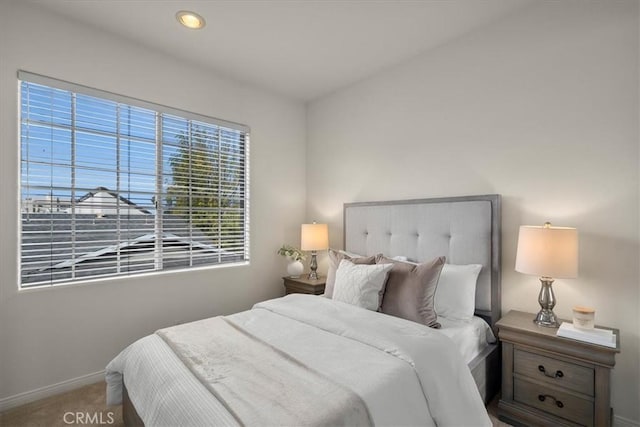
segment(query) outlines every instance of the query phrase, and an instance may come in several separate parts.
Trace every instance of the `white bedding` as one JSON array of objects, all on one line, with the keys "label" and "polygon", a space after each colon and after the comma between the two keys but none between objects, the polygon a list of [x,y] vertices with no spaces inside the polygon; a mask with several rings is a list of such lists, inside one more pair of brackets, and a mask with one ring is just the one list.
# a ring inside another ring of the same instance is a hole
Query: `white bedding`
[{"label": "white bedding", "polygon": [[456,345],[465,362],[468,364],[490,343],[495,343],[496,339],[490,327],[484,320],[479,317],[475,316],[469,321],[463,320],[453,320],[438,316],[438,322],[442,325],[437,331],[449,337]]},{"label": "white bedding", "polygon": [[[474,382],[464,360],[447,334],[459,335],[463,328],[452,325],[443,331],[438,331],[407,321],[323,298],[293,293],[287,297],[258,304],[251,310],[229,316],[239,326],[356,393],[365,402],[375,425],[491,425]],[[162,340],[155,334],[140,340],[123,351],[107,366],[108,404],[117,404],[121,399],[121,381],[123,373],[130,398],[146,425],[208,425],[215,424],[236,425],[236,421],[192,374]]]},{"label": "white bedding", "polygon": [[156,332],[192,372],[243,426],[262,426],[268,413],[268,424],[290,426],[321,426],[332,427],[361,425],[366,426],[372,424],[368,410],[363,400],[351,390],[326,377],[321,373],[251,334],[226,317],[218,316],[164,329]]}]

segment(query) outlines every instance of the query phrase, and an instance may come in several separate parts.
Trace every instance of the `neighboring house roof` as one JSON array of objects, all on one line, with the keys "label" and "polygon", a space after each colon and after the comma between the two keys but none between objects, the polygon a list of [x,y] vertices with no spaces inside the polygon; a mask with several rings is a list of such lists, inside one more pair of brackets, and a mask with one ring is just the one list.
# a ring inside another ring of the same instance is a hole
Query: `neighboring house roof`
[{"label": "neighboring house roof", "polygon": [[[114,209],[133,208],[143,214],[151,215],[151,212],[139,206],[116,192],[104,187],[99,187],[94,190],[86,194],[78,199],[75,204],[76,210],[89,209],[95,209],[101,211],[107,209]],[[95,213],[93,212],[81,212],[84,213]],[[118,200],[120,201],[120,205],[118,204]],[[123,203],[126,206],[122,206]]]},{"label": "neighboring house roof", "polygon": [[[83,262],[94,261],[105,255],[114,255],[120,252],[120,254],[140,253],[135,251],[155,244],[156,237],[155,233],[143,235],[132,240],[109,246],[92,252],[88,252],[72,260],[67,260],[39,270],[44,271],[54,269],[68,268]],[[163,248],[167,247],[176,248],[176,247],[189,248],[193,250],[217,254],[220,252],[216,246],[193,241],[187,238],[177,236],[171,233],[162,233],[162,238]]]},{"label": "neighboring house roof", "polygon": [[[155,250],[155,215],[111,216],[98,217],[94,214],[44,213],[22,213],[22,283],[31,283],[47,280],[48,274],[54,279],[66,279],[71,277],[71,269],[75,271],[76,276],[89,276],[98,271],[104,274],[115,274],[118,255],[121,262],[120,271],[153,270],[153,257],[148,256]],[[166,213],[162,219],[165,226],[162,233],[163,261],[165,267],[184,267],[222,261],[236,260],[239,255],[219,248],[214,240],[196,227],[189,228],[189,223],[185,219]],[[195,258],[190,263],[187,255],[191,251]],[[75,256],[71,255],[74,246]]]},{"label": "neighboring house roof", "polygon": [[22,211],[28,213],[71,213],[72,205],[76,214],[113,215],[125,211],[129,214],[146,215],[152,215],[152,212],[124,197],[120,194],[105,187],[100,186],[72,202],[70,198],[51,195],[47,195],[42,198],[36,198],[28,197],[22,200]]}]

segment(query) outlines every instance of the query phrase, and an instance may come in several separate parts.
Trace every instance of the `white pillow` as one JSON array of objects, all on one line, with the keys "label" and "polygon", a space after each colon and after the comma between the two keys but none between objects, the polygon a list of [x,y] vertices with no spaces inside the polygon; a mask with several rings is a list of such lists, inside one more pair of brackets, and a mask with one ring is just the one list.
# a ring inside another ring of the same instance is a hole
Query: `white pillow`
[{"label": "white pillow", "polygon": [[340,301],[371,310],[377,311],[381,305],[384,288],[387,278],[389,272],[394,264],[375,264],[371,265],[361,264],[355,264],[349,260],[343,259],[340,263],[336,272],[335,282],[334,286],[332,299]]},{"label": "white pillow", "polygon": [[473,317],[475,309],[475,299],[477,279],[482,268],[482,265],[476,264],[463,265],[445,264],[441,272],[435,295],[435,310],[438,315],[449,319],[462,320],[469,320]]}]

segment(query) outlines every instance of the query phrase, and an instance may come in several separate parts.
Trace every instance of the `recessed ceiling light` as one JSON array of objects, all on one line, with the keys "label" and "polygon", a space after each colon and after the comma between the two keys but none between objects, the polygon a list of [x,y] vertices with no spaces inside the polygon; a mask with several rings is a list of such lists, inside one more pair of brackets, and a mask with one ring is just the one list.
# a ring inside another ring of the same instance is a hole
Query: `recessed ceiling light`
[{"label": "recessed ceiling light", "polygon": [[191,29],[199,29],[204,27],[206,23],[204,18],[195,12],[182,10],[176,13],[176,19],[184,26]]}]

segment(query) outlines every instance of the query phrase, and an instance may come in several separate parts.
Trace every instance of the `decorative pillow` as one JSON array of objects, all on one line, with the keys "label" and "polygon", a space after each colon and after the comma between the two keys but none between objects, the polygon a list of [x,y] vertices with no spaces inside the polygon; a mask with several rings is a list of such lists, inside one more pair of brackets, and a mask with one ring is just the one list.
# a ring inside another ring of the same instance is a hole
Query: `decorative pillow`
[{"label": "decorative pillow", "polygon": [[475,299],[477,278],[483,266],[479,264],[459,265],[445,264],[442,270],[435,296],[435,308],[438,315],[446,318],[460,320],[471,320],[474,314],[475,308]]},{"label": "decorative pillow", "polygon": [[343,250],[341,250],[337,251],[341,254],[348,256],[352,258],[364,258],[365,256],[351,252]]},{"label": "decorative pillow", "polygon": [[335,282],[333,292],[333,299],[371,310],[377,311],[380,307],[385,284],[387,280],[388,273],[392,268],[393,264],[355,264],[349,260],[343,259],[340,263],[335,276]]},{"label": "decorative pillow", "polygon": [[376,256],[364,257],[352,257],[342,252],[331,249],[328,250],[329,258],[329,265],[326,279],[324,296],[328,298],[332,298],[333,294],[336,271],[341,261],[345,259],[352,261],[355,264],[375,264],[376,260]]},{"label": "decorative pillow", "polygon": [[382,304],[381,312],[436,328],[440,327],[434,305],[434,298],[440,274],[446,259],[444,255],[426,263],[414,265],[406,262],[396,261],[383,257],[377,257],[376,262],[383,264],[391,262],[394,266],[389,273]]}]

